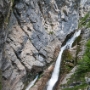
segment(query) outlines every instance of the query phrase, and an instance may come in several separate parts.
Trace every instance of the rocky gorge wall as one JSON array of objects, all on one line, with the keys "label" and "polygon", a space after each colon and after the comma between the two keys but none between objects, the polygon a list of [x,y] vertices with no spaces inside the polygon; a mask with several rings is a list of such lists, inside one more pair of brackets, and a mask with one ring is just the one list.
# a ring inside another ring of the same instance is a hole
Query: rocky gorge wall
[{"label": "rocky gorge wall", "polygon": [[[55,57],[57,57],[58,53],[55,56],[55,51],[56,51],[58,47],[60,49],[62,43],[68,34],[72,32],[76,29],[78,29],[78,22],[80,14],[81,14],[82,17],[84,13],[88,11],[89,9],[89,7],[87,3],[86,6],[86,11],[83,12],[83,8],[80,9],[80,1],[78,0],[14,0],[14,2],[11,0],[11,4],[9,0],[2,0],[4,1],[0,1],[0,12],[2,13],[0,17],[0,25],[3,27],[0,27],[1,32],[0,33],[0,53],[2,60],[0,60],[1,67],[3,80],[3,86],[2,90],[24,90],[28,81],[32,80],[35,75],[37,75],[37,73],[43,72],[46,67],[52,62],[54,62]],[[12,8],[10,12],[10,19],[8,25],[8,29],[6,28],[5,30],[3,29],[4,21],[5,20],[1,20],[8,14],[10,8]],[[6,34],[7,32],[7,38],[5,43],[5,41]],[[3,51],[3,59],[2,56],[2,49]],[[6,6],[7,4],[7,8]]]}]

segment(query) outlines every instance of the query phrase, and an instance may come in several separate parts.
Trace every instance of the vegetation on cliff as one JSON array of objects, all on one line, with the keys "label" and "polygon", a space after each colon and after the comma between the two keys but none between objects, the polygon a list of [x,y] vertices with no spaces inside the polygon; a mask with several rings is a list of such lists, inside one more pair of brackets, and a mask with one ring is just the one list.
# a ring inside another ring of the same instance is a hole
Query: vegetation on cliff
[{"label": "vegetation on cliff", "polygon": [[90,41],[89,39],[86,45],[86,49],[84,54],[81,60],[79,60],[79,64],[78,62],[79,65],[78,68],[76,72],[78,74],[89,72],[90,72]]},{"label": "vegetation on cliff", "polygon": [[67,84],[64,85],[64,87],[67,87],[61,90],[80,90],[78,89],[83,90],[87,90],[85,89],[89,87],[89,86],[86,81],[85,78],[86,77],[90,78],[90,40],[88,40],[86,44],[86,49],[84,54],[81,60],[78,60],[78,66],[76,71],[71,77],[68,81]]},{"label": "vegetation on cliff", "polygon": [[[79,65],[76,72],[78,74],[89,72],[90,72],[90,40],[88,40],[86,44],[86,49],[84,54],[81,60],[79,60],[78,65]],[[90,28],[90,12],[89,12],[84,16],[86,17],[81,18],[79,22],[79,28],[83,29],[81,28],[85,27],[83,28]]]},{"label": "vegetation on cliff", "polygon": [[[90,78],[90,74],[89,76],[90,72],[90,40],[88,40],[85,47],[87,48],[85,50],[83,56],[80,60],[78,58],[77,63],[78,67],[77,67],[76,71],[71,77],[68,81],[67,84],[66,84],[62,86],[66,87],[61,90],[80,90],[78,89],[82,90],[86,90],[89,86],[89,84],[87,84],[87,82],[85,78],[86,77]],[[90,12],[86,14],[85,17],[81,18],[79,22],[79,29],[83,29],[90,28],[90,19],[89,21],[90,17]],[[82,36],[78,37],[75,41],[73,45],[77,45],[76,44],[79,40],[79,43],[82,37],[80,37]],[[79,47],[80,49],[80,46]]]},{"label": "vegetation on cliff", "polygon": [[90,28],[90,12],[88,12],[84,17],[79,20],[79,23],[78,28],[82,29],[83,27],[86,28]]}]

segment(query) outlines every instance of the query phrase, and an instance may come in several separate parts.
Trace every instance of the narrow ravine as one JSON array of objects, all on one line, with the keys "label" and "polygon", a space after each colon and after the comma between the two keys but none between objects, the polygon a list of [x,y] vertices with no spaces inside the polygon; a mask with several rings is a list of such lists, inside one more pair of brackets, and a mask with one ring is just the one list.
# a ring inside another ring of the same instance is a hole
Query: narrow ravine
[{"label": "narrow ravine", "polygon": [[72,45],[76,38],[80,35],[81,31],[82,30],[79,30],[75,32],[71,39],[69,39],[65,45],[61,47],[61,49],[59,55],[55,64],[55,67],[53,71],[52,75],[50,79],[47,83],[47,89],[45,90],[53,90],[53,89],[59,78],[60,72],[61,59],[63,51],[68,48],[68,49],[72,47]]},{"label": "narrow ravine", "polygon": [[30,88],[34,85],[37,80],[39,76],[38,74],[32,82],[30,82],[30,83],[26,89],[24,90],[30,90]]}]

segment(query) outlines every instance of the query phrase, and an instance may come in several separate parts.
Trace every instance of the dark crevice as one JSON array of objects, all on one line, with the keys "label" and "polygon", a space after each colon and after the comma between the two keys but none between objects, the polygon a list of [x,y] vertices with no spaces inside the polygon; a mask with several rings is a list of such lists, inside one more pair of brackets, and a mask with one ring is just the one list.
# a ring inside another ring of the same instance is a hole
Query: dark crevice
[{"label": "dark crevice", "polygon": [[[31,41],[28,34],[27,33],[22,27],[21,24],[18,19],[17,15],[16,15],[14,11],[14,14],[17,20],[20,27],[27,36],[30,41]],[[38,49],[36,47],[35,49],[38,51]],[[31,44],[35,47],[33,43]]]},{"label": "dark crevice", "polygon": [[38,1],[38,5],[43,17],[44,17],[43,13],[42,6],[40,2],[41,1]]},{"label": "dark crevice", "polygon": [[23,63],[20,57],[19,57],[17,52],[12,48],[17,58],[26,69],[27,72],[28,69]]},{"label": "dark crevice", "polygon": [[17,14],[18,13],[14,8],[13,12],[16,18],[19,25],[20,27],[21,25],[20,20],[17,19],[19,18]]},{"label": "dark crevice", "polygon": [[65,45],[69,39],[73,36],[76,30],[73,31],[69,34],[67,35],[61,46],[61,47]]},{"label": "dark crevice", "polygon": [[[17,20],[19,25],[22,30],[27,36],[30,41],[31,41],[28,34],[27,33],[22,27],[20,21],[19,21],[15,11],[14,10],[14,14]],[[38,49],[36,47],[35,49],[38,51]],[[33,43],[31,44],[35,47]]]}]

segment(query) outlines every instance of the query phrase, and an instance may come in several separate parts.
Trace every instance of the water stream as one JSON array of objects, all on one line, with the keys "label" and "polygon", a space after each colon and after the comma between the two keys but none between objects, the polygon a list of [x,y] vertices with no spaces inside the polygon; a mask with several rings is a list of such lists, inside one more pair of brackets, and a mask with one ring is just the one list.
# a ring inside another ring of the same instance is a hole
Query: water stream
[{"label": "water stream", "polygon": [[34,85],[37,80],[39,76],[38,74],[32,82],[30,82],[30,83],[26,89],[24,90],[30,90],[30,88]]},{"label": "water stream", "polygon": [[81,31],[81,30],[77,31],[76,31],[72,37],[73,38],[69,39],[65,45],[61,47],[61,49],[59,53],[59,55],[56,61],[54,69],[51,77],[47,84],[47,90],[53,90],[53,88],[58,80],[59,79],[60,71],[61,59],[63,51],[67,48],[71,48],[73,43],[78,36],[80,35]]}]

